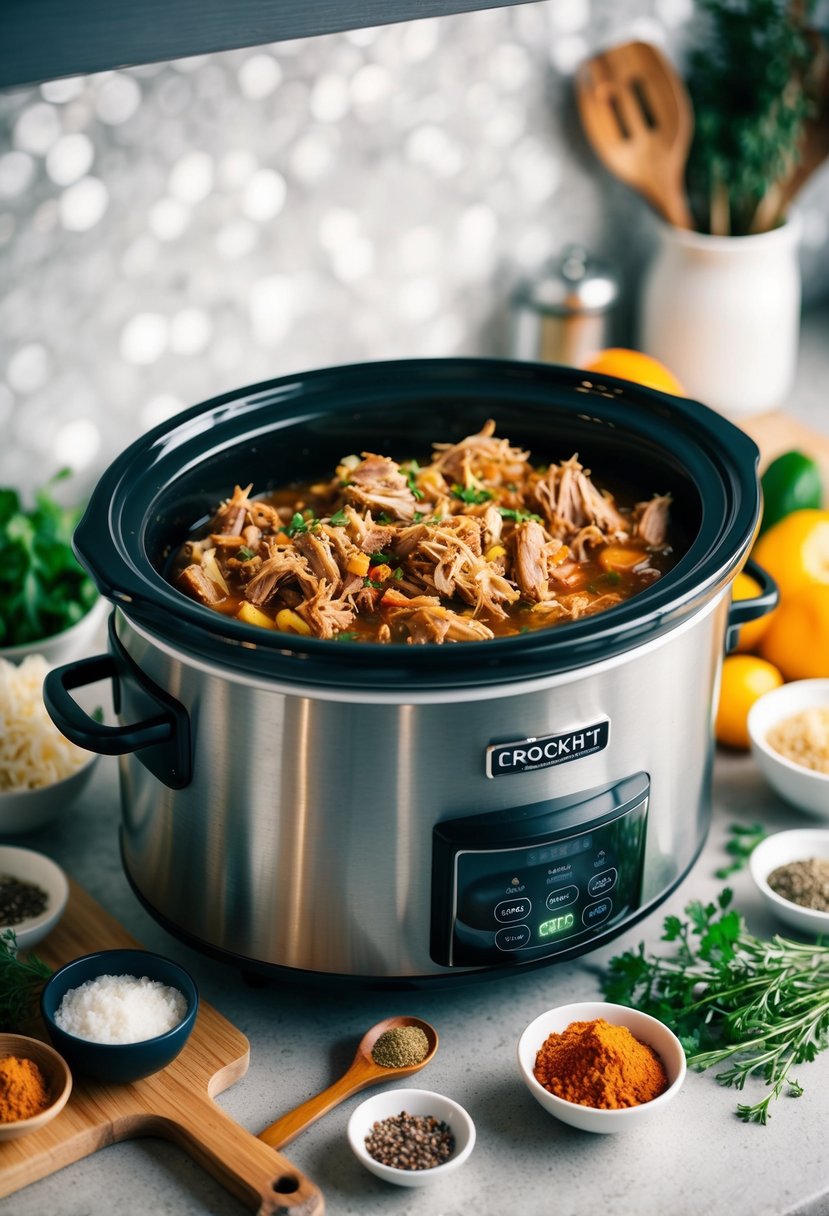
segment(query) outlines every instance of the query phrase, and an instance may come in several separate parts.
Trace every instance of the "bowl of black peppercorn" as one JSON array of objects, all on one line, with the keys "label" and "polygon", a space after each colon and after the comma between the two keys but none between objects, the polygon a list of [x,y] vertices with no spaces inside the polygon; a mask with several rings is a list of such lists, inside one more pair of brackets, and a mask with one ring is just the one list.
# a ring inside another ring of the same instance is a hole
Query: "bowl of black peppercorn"
[{"label": "bowl of black peppercorn", "polygon": [[789,928],[808,936],[829,935],[829,828],[801,828],[770,834],[753,849],[749,861],[749,869],[756,886],[768,909]]},{"label": "bowl of black peppercorn", "polygon": [[415,1187],[438,1181],[461,1166],[468,1158],[474,1148],[476,1136],[474,1123],[462,1105],[443,1095],[420,1089],[398,1088],[382,1091],[363,1101],[351,1115],[348,1126],[348,1139],[353,1152],[364,1167],[385,1181],[406,1187]]},{"label": "bowl of black peppercorn", "polygon": [[13,932],[17,949],[29,950],[43,939],[58,923],[65,909],[69,892],[68,881],[62,869],[48,857],[36,851],[14,846],[0,846],[0,934]]}]

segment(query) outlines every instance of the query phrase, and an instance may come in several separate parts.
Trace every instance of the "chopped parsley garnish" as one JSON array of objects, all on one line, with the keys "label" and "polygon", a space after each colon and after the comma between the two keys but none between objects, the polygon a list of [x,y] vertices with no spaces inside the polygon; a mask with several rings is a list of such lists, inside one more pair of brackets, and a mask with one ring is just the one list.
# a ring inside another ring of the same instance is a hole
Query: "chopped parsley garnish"
[{"label": "chopped parsley garnish", "polygon": [[288,536],[292,537],[297,534],[306,533],[314,529],[318,526],[319,522],[315,517],[311,516],[307,520],[300,512],[296,512],[292,517],[290,524],[286,526],[285,530]]},{"label": "chopped parsley garnish", "polygon": [[381,589],[385,586],[384,582],[373,580],[368,577],[364,577],[363,582],[364,587],[377,589]]},{"label": "chopped parsley garnish", "polygon": [[358,636],[356,632],[343,632],[334,636],[333,640],[340,642],[352,642],[357,640]]},{"label": "chopped parsley garnish", "polygon": [[387,512],[383,511],[378,514],[377,518],[377,522],[383,524],[390,524],[394,522],[393,519]]},{"label": "chopped parsley garnish", "polygon": [[239,553],[244,561],[248,561],[252,559],[256,554],[249,548],[245,546],[241,546],[239,549]]},{"label": "chopped parsley garnish", "polygon": [[612,585],[618,585],[622,580],[621,574],[617,571],[611,570],[602,575],[602,580],[605,584]]},{"label": "chopped parsley garnish", "polygon": [[419,463],[415,460],[411,460],[407,465],[400,467],[405,471],[408,487],[414,497],[417,501],[421,501],[424,497],[423,492],[417,487],[416,480],[416,476],[420,469]]},{"label": "chopped parsley garnish", "polygon": [[392,576],[395,580],[400,581],[404,577],[402,568],[398,566],[392,571]]},{"label": "chopped parsley garnish", "polygon": [[502,518],[511,520],[517,523],[529,521],[541,522],[541,517],[536,514],[522,510],[502,507],[498,506],[497,509]]},{"label": "chopped parsley garnish", "polygon": [[376,552],[371,554],[369,559],[371,565],[386,564],[392,560],[389,555],[381,552]]},{"label": "chopped parsley garnish", "polygon": [[457,484],[452,487],[452,496],[465,503],[475,505],[484,503],[492,499],[493,495],[490,491],[482,489],[476,489],[473,487],[463,487]]},{"label": "chopped parsley garnish", "polygon": [[424,513],[416,511],[413,516],[413,522],[416,524],[421,522],[425,517]]},{"label": "chopped parsley garnish", "polygon": [[348,518],[343,508],[341,508],[330,517],[330,524],[335,527],[342,527],[346,526],[348,522]]}]

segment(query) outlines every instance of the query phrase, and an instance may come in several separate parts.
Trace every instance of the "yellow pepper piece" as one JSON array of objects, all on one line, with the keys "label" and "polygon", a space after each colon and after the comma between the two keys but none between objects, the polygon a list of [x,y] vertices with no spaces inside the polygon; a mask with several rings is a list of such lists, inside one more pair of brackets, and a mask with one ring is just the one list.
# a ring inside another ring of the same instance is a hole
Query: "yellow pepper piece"
[{"label": "yellow pepper piece", "polygon": [[647,559],[647,553],[638,549],[632,549],[619,546],[607,546],[599,555],[598,562],[605,571],[616,571],[631,570]]},{"label": "yellow pepper piece", "polygon": [[364,577],[368,573],[370,562],[368,554],[360,553],[354,553],[348,560],[346,566],[347,571],[352,574]]},{"label": "yellow pepper piece", "polygon": [[276,617],[276,627],[281,630],[289,632],[293,632],[305,636],[310,636],[312,633],[312,629],[295,611],[286,608],[279,611]]},{"label": "yellow pepper piece", "polygon": [[241,605],[236,615],[238,619],[246,623],[263,628],[272,629],[276,627],[274,621],[258,608],[250,603],[246,602]]},{"label": "yellow pepper piece", "polygon": [[498,558],[506,555],[506,548],[500,544],[495,544],[489,548],[484,555],[485,560],[488,562],[493,562]]},{"label": "yellow pepper piece", "polygon": [[392,568],[387,564],[379,564],[370,568],[369,575],[372,581],[383,582],[389,579],[392,574]]}]

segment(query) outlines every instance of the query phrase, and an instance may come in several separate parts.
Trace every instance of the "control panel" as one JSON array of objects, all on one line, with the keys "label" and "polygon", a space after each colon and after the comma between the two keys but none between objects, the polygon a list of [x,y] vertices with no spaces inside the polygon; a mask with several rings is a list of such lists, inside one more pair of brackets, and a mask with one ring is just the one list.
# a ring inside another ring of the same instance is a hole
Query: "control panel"
[{"label": "control panel", "polygon": [[447,966],[498,966],[541,960],[562,951],[578,947],[620,925],[640,906],[650,780],[643,772],[620,781],[564,799],[553,799],[523,807],[447,820],[435,826],[433,838],[431,955],[435,962]]}]

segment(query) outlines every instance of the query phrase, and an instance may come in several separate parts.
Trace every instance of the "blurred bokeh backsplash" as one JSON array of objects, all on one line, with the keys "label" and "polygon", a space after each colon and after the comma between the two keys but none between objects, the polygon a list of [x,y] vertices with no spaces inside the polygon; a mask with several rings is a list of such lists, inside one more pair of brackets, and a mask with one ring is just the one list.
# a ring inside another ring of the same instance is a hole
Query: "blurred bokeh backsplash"
[{"label": "blurred bokeh backsplash", "polygon": [[[81,494],[128,441],[189,405],[238,386],[311,367],[405,356],[508,353],[510,295],[518,281],[535,275],[570,242],[580,242],[616,267],[629,311],[654,239],[654,222],[641,200],[609,177],[590,152],[576,119],[572,74],[583,57],[615,41],[639,37],[659,43],[680,63],[693,13],[692,0],[547,0],[541,3],[358,31],[59,81],[0,95],[0,483],[30,490],[65,464],[76,469]],[[829,175],[824,171],[803,191],[801,259],[806,307],[819,300],[829,281]]]}]

